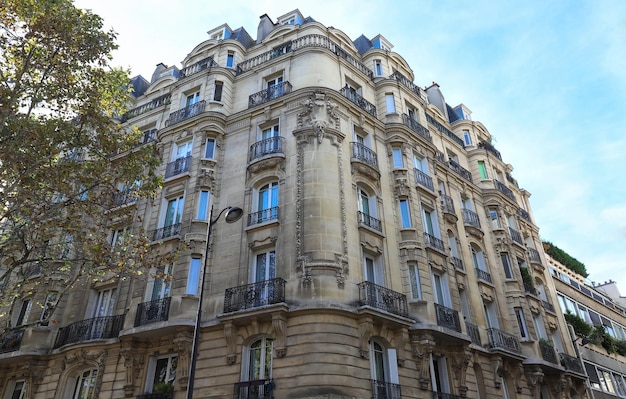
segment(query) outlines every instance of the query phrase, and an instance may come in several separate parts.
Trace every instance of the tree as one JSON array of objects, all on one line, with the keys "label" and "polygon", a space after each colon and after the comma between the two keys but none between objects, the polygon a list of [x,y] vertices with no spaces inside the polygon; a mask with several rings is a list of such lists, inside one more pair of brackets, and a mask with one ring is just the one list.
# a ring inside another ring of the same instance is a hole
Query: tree
[{"label": "tree", "polygon": [[[0,288],[0,323],[9,328],[14,298],[29,297],[43,309],[42,318],[48,318],[67,290],[82,282],[110,278],[120,278],[145,271],[148,263],[152,266],[168,260],[151,249],[146,233],[137,228],[122,230],[121,226],[141,226],[135,207],[116,205],[154,196],[162,180],[154,173],[160,161],[153,146],[138,146],[141,134],[136,130],[123,129],[114,116],[123,114],[131,87],[127,71],[110,67],[111,53],[116,47],[114,31],[103,31],[102,19],[93,13],[76,8],[70,0],[4,0],[0,12]],[[117,240],[111,242],[111,230]]]}]

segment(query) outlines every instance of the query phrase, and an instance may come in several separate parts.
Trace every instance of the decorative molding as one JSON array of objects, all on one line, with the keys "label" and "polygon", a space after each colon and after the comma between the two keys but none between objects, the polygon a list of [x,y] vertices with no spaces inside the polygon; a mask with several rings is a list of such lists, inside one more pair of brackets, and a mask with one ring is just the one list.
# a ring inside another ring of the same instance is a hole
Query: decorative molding
[{"label": "decorative molding", "polygon": [[227,360],[227,364],[231,365],[235,363],[237,358],[236,347],[236,336],[237,330],[235,326],[233,325],[232,321],[226,321],[224,325],[224,334],[227,346],[228,351],[226,359]]},{"label": "decorative molding", "polygon": [[360,349],[360,354],[361,358],[365,359],[369,359],[369,341],[372,335],[373,325],[373,320],[369,317],[365,317],[367,318],[362,318],[359,322]]},{"label": "decorative molding", "polygon": [[173,342],[175,346],[178,357],[177,379],[182,390],[186,390],[189,382],[189,368],[193,343],[193,334],[189,331],[180,331],[175,336]]},{"label": "decorative molding", "polygon": [[287,349],[286,342],[286,333],[287,325],[286,316],[283,314],[272,314],[272,325],[273,331],[275,338],[275,353],[276,357],[280,358],[285,357]]},{"label": "decorative molding", "polygon": [[326,128],[329,127],[339,130],[339,126],[338,105],[327,99],[325,91],[316,91],[300,104],[304,107],[304,110],[297,115],[297,128],[303,128],[310,127],[314,129],[316,134],[318,143],[321,144],[324,137]]}]

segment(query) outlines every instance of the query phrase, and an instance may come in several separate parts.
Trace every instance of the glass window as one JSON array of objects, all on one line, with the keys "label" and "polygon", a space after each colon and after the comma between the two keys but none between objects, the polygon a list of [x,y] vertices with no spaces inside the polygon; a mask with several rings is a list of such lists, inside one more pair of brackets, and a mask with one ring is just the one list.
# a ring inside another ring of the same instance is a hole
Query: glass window
[{"label": "glass window", "polygon": [[418,300],[422,298],[421,287],[419,275],[419,269],[417,263],[412,263],[408,265],[409,271],[410,286],[411,298],[413,300]]},{"label": "glass window", "polygon": [[489,209],[489,214],[491,221],[492,227],[495,229],[500,229],[501,227],[501,225],[498,214],[496,209]]},{"label": "glass window", "polygon": [[186,293],[189,295],[198,295],[199,291],[199,284],[201,265],[201,258],[192,258],[190,262],[190,266],[188,276]]},{"label": "glass window", "polygon": [[210,159],[214,159],[215,155],[215,140],[210,138],[211,139],[207,139],[205,147],[205,152],[204,157]]},{"label": "glass window", "polygon": [[117,294],[117,288],[110,288],[108,289],[103,289],[97,292],[97,296],[96,301],[93,317],[102,317],[109,316],[113,315]]},{"label": "glass window", "polygon": [[186,106],[190,106],[200,101],[200,92],[197,92],[187,95],[186,100]]},{"label": "glass window", "polygon": [[[253,342],[248,348],[247,358],[245,364],[242,377],[242,381],[266,381],[271,380],[272,376],[273,346],[273,339],[268,337],[264,337]],[[241,384],[239,387],[238,398],[271,398],[271,391],[269,391],[270,384]]]},{"label": "glass window", "polygon": [[231,68],[234,67],[234,51],[228,51],[227,55],[226,66],[227,67]]},{"label": "glass window", "polygon": [[393,167],[396,168],[402,168],[404,167],[403,160],[402,149],[399,147],[395,147],[392,149],[393,163]]},{"label": "glass window", "polygon": [[502,253],[500,254],[502,265],[504,270],[505,276],[508,279],[513,279],[514,277],[512,268],[510,262],[509,255],[506,253]]},{"label": "glass window", "polygon": [[216,101],[222,101],[223,83],[224,82],[219,81],[215,81],[214,95],[213,100]]},{"label": "glass window", "polygon": [[[468,130],[463,130],[463,134],[464,140],[465,145],[468,146],[472,144],[471,138],[470,134]],[[484,166],[484,163],[483,164]]]},{"label": "glass window", "polygon": [[16,324],[16,326],[19,326],[27,323],[31,309],[32,305],[32,301],[29,299],[24,299],[22,302],[18,316]]},{"label": "glass window", "polygon": [[156,360],[155,371],[153,377],[152,383],[151,392],[154,392],[156,387],[161,386],[164,384],[173,385],[175,381],[177,369],[178,357],[174,355],[169,356],[160,358]]},{"label": "glass window", "polygon": [[520,331],[520,335],[523,340],[528,340],[529,338],[528,332],[524,316],[523,309],[521,308],[515,308],[515,313],[518,325]]},{"label": "glass window", "polygon": [[77,379],[76,386],[74,392],[73,399],[90,399],[94,398],[96,381],[97,377],[97,370],[94,369],[83,372]]},{"label": "glass window", "polygon": [[172,226],[181,222],[183,211],[184,197],[182,196],[168,201],[166,210],[164,223],[164,227]]},{"label": "glass window", "polygon": [[274,250],[266,252],[257,254],[255,259],[254,272],[254,282],[259,282],[274,279],[276,276],[276,255]]},{"label": "glass window", "polygon": [[10,396],[4,396],[8,399],[23,399],[25,395],[25,381],[15,381],[12,390],[8,391],[10,392]]},{"label": "glass window", "polygon": [[165,298],[169,296],[172,279],[173,268],[169,265],[160,269],[155,269],[154,275],[152,283],[153,283],[150,300],[153,300]]},{"label": "glass window", "polygon": [[478,167],[480,176],[482,180],[484,180],[488,179],[487,171],[486,169],[485,162],[483,161],[478,161]]},{"label": "glass window", "polygon": [[386,101],[386,109],[388,114],[396,112],[394,96],[392,93],[388,93],[385,95]]},{"label": "glass window", "polygon": [[411,220],[409,208],[409,204],[408,200],[402,198],[399,202],[401,218],[401,224],[402,228],[409,228],[413,225],[411,225]]},{"label": "glass window", "polygon": [[382,65],[381,61],[379,60],[374,60],[374,68],[375,76],[383,76]]},{"label": "glass window", "polygon": [[197,216],[197,220],[208,221],[209,209],[210,192],[206,190],[202,190],[199,194]]}]

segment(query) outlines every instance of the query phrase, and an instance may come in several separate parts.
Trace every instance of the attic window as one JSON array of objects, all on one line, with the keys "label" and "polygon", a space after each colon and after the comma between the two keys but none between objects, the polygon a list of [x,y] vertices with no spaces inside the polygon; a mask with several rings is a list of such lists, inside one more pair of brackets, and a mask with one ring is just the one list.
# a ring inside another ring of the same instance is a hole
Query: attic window
[{"label": "attic window", "polygon": [[281,21],[281,25],[295,25],[296,23],[296,14],[293,14],[285,18]]},{"label": "attic window", "polygon": [[222,30],[215,33],[210,36],[210,39],[215,40],[223,40],[224,36],[224,30]]}]

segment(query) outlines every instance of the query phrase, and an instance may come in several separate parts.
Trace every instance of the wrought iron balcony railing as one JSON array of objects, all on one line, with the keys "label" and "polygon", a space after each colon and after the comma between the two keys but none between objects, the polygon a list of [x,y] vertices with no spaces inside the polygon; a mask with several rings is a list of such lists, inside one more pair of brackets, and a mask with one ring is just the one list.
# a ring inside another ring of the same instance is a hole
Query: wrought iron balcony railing
[{"label": "wrought iron balcony railing", "polygon": [[561,363],[567,370],[575,372],[581,374],[585,374],[583,367],[581,363],[580,359],[563,353],[559,353],[560,357]]},{"label": "wrought iron balcony railing", "polygon": [[137,310],[134,326],[137,327],[156,322],[163,321],[167,321],[169,317],[169,312],[171,297],[166,297],[139,304]]},{"label": "wrought iron balcony railing", "polygon": [[398,71],[396,71],[389,77],[396,80],[413,92],[420,98],[422,97],[422,90],[405,76],[401,73]]},{"label": "wrought iron balcony railing", "polygon": [[378,171],[377,155],[375,152],[363,144],[356,142],[351,142],[352,150],[352,158],[356,159],[369,165]]},{"label": "wrought iron balcony railing", "polygon": [[371,380],[370,379],[372,388],[372,399],[401,399],[401,387],[400,385],[383,381]]},{"label": "wrought iron balcony railing", "polygon": [[403,123],[420,136],[430,142],[432,142],[432,138],[428,129],[420,124],[416,120],[412,119],[409,115],[402,113]]},{"label": "wrought iron balcony railing", "polygon": [[467,332],[471,339],[473,343],[478,345],[482,345],[479,329],[476,325],[466,321],[465,323]]},{"label": "wrought iron balcony railing", "polygon": [[505,184],[497,180],[494,180],[494,184],[497,190],[513,201],[515,201],[515,197],[513,191],[507,187],[506,186]]},{"label": "wrought iron balcony railing", "polygon": [[416,168],[414,170],[416,184],[420,185],[430,190],[430,191],[434,191],[433,179],[427,174],[420,170]]},{"label": "wrought iron balcony railing", "polygon": [[161,228],[154,230],[152,236],[152,241],[156,241],[175,236],[179,235],[181,230],[181,223],[177,223],[171,225],[165,226]]},{"label": "wrought iron balcony railing", "polygon": [[217,65],[217,63],[213,61],[213,57],[207,57],[191,65],[180,70],[178,80],[183,79],[194,74]]},{"label": "wrought iron balcony railing", "polygon": [[369,306],[402,316],[408,316],[408,309],[407,300],[405,295],[375,284],[371,282],[366,281],[358,284],[359,290],[359,302],[360,306]]},{"label": "wrought iron balcony railing", "polygon": [[490,273],[484,270],[477,268],[475,268],[477,279],[485,281],[491,284],[492,282],[493,284],[492,279]]},{"label": "wrought iron balcony railing", "polygon": [[460,258],[453,256],[451,256],[451,260],[455,268],[456,269],[460,270],[464,270],[464,266],[462,261]]},{"label": "wrought iron balcony railing", "polygon": [[481,228],[480,221],[478,214],[469,209],[463,208],[462,213],[464,224],[480,229]]},{"label": "wrought iron balcony railing", "polygon": [[557,357],[554,349],[553,346],[546,342],[540,340],[539,342],[539,346],[543,360],[556,364],[558,364]]},{"label": "wrought iron balcony railing", "polygon": [[471,183],[473,183],[473,179],[470,171],[469,171],[461,166],[456,162],[450,159],[448,162],[448,167],[463,178]]},{"label": "wrought iron balcony railing", "polygon": [[56,338],[54,346],[55,349],[68,344],[94,340],[116,338],[123,327],[125,315],[98,317],[79,321],[59,329]]},{"label": "wrought iron balcony railing", "polygon": [[455,214],[455,212],[454,203],[452,198],[446,195],[442,194],[441,197],[442,202],[443,210],[444,213]]},{"label": "wrought iron balcony railing", "polygon": [[191,155],[186,157],[182,157],[170,162],[166,166],[165,177],[166,179],[189,171],[191,160]]},{"label": "wrought iron balcony railing", "polygon": [[248,227],[253,225],[267,222],[273,220],[278,220],[279,216],[279,207],[274,207],[255,212],[248,215]]},{"label": "wrought iron balcony railing", "polygon": [[424,239],[425,245],[432,248],[437,250],[438,251],[443,252],[445,251],[444,246],[444,244],[442,240],[428,233],[424,232]]},{"label": "wrought iron balcony railing", "polygon": [[518,231],[510,227],[509,226],[509,231],[512,241],[518,244],[523,246],[524,245],[521,233]]},{"label": "wrought iron balcony railing", "polygon": [[362,109],[366,112],[376,118],[377,114],[376,107],[371,103],[365,99],[353,89],[346,85],[344,88],[340,89],[340,93],[349,100],[356,105]]},{"label": "wrought iron balcony railing", "polygon": [[432,399],[462,399],[460,396],[448,393],[438,392],[434,391],[430,391],[432,392]]},{"label": "wrought iron balcony railing", "polygon": [[364,213],[365,212],[358,211],[358,223],[378,231],[382,232],[382,224],[380,220],[373,217]]},{"label": "wrought iron balcony railing", "polygon": [[444,126],[438,121],[437,121],[435,117],[427,113],[426,116],[427,121],[433,125],[440,133],[444,134],[452,140],[461,146],[463,149],[465,145],[463,140],[457,136],[451,131]]},{"label": "wrought iron balcony railing", "polygon": [[171,101],[171,94],[165,94],[154,99],[148,103],[142,105],[126,112],[122,117],[122,122],[125,122],[144,113],[157,108],[163,105],[168,105]]},{"label": "wrought iron balcony railing", "polygon": [[224,313],[231,312],[285,302],[285,280],[281,278],[266,280],[236,287],[226,289],[224,303]]},{"label": "wrought iron balcony railing", "polygon": [[517,353],[521,353],[521,346],[517,337],[495,328],[488,329],[489,342],[491,349],[502,349],[513,352]]},{"label": "wrought iron balcony railing", "polygon": [[249,162],[254,160],[265,156],[271,154],[283,153],[284,143],[284,137],[279,136],[275,136],[257,142],[251,145],[249,151]]},{"label": "wrought iron balcony railing", "polygon": [[274,382],[270,379],[266,379],[264,380],[258,380],[239,382],[234,384],[234,392],[233,399],[273,399]]},{"label": "wrought iron balcony railing", "polygon": [[518,208],[518,215],[522,218],[528,221],[529,222],[531,222],[531,220],[529,212],[521,208]]},{"label": "wrought iron balcony railing", "polygon": [[7,331],[0,336],[0,353],[6,353],[16,351],[20,349],[21,344],[24,333],[24,328],[20,329]]},{"label": "wrought iron balcony railing", "polygon": [[202,100],[172,113],[170,114],[168,119],[166,122],[166,126],[171,126],[178,123],[195,116],[205,111],[205,102],[206,101]]},{"label": "wrought iron balcony railing", "polygon": [[459,332],[461,332],[461,328],[459,316],[457,311],[436,303],[434,304],[436,313],[437,325],[443,327]]},{"label": "wrought iron balcony railing", "polygon": [[248,109],[265,103],[289,93],[291,93],[292,89],[292,85],[287,81],[285,81],[253,94],[249,96],[249,100]]},{"label": "wrought iron balcony railing", "polygon": [[532,285],[526,282],[524,282],[524,288],[526,293],[536,296],[537,295],[537,291],[536,288]]},{"label": "wrought iron balcony railing", "polygon": [[500,153],[494,146],[489,143],[485,141],[481,141],[480,143],[479,141],[478,147],[484,149],[489,152],[496,156],[499,160],[503,160]]},{"label": "wrought iron balcony railing", "polygon": [[542,264],[541,258],[539,252],[535,249],[531,247],[527,247],[529,254],[530,261],[533,263]]},{"label": "wrought iron balcony railing", "polygon": [[553,304],[545,300],[542,300],[542,304],[545,310],[550,311],[550,312],[555,313],[555,308]]},{"label": "wrought iron balcony railing", "polygon": [[113,207],[118,207],[129,204],[137,202],[137,194],[135,190],[126,190],[124,191],[119,191],[113,194]]}]

